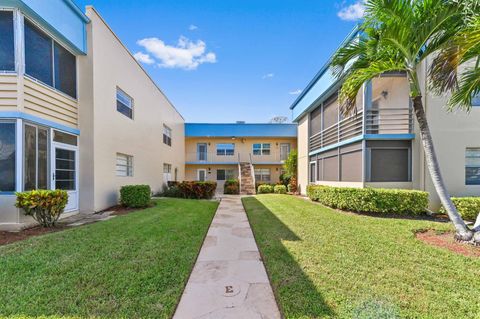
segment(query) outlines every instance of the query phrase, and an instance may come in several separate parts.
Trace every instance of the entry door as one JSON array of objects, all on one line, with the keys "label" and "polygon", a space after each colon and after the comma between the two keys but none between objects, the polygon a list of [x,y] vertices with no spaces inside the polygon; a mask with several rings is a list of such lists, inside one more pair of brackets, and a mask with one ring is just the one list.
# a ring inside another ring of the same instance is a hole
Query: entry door
[{"label": "entry door", "polygon": [[54,189],[66,190],[68,194],[68,202],[65,208],[65,212],[68,212],[78,210],[78,200],[79,196],[78,191],[78,150],[68,146],[53,144],[52,151],[52,169],[53,173],[52,180],[52,184]]},{"label": "entry door", "polygon": [[290,152],[290,143],[281,143],[280,146],[280,160],[283,161],[287,160],[288,156]]},{"label": "entry door", "polygon": [[197,159],[200,161],[207,161],[207,144],[205,143],[198,143],[197,146]]},{"label": "entry door", "polygon": [[198,181],[206,181],[206,170],[204,169],[198,169],[197,172],[197,177]]}]

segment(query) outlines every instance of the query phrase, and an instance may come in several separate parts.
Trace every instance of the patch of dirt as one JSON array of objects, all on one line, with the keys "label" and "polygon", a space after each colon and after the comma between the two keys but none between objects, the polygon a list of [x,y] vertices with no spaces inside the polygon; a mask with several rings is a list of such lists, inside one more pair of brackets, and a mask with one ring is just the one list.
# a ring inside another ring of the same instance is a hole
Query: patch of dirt
[{"label": "patch of dirt", "polygon": [[476,247],[470,244],[466,243],[462,243],[455,241],[453,232],[439,232],[431,229],[429,230],[423,230],[415,232],[416,238],[422,241],[427,244],[447,249],[455,253],[460,254],[465,256],[476,257],[480,257],[480,247]]},{"label": "patch of dirt", "polygon": [[143,209],[139,209],[129,208],[121,205],[117,205],[115,206],[114,206],[104,210],[101,212],[100,213],[108,211],[115,211],[110,215],[125,215],[134,211],[138,211]]},{"label": "patch of dirt", "polygon": [[31,237],[42,235],[48,233],[57,232],[65,229],[66,227],[62,225],[58,225],[55,227],[49,228],[38,226],[31,228],[22,230],[18,232],[14,232],[0,231],[0,245],[4,245],[19,241],[24,240]]}]

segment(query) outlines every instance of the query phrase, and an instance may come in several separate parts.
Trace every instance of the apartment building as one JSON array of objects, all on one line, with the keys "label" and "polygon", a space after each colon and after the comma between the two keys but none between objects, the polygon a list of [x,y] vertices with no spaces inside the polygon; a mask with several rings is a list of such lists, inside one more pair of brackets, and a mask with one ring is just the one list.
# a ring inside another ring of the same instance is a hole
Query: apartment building
[{"label": "apartment building", "polygon": [[[328,62],[317,74],[291,106],[294,122],[298,123],[299,181],[301,192],[305,194],[307,184],[317,184],[337,186],[418,189],[428,191],[431,195],[432,208],[438,208],[439,201],[428,172],[418,129],[409,97],[409,86],[405,73],[391,73],[385,74],[365,84],[358,94],[356,113],[345,117],[339,112],[338,91],[342,82],[333,76]],[[423,85],[423,101],[444,178],[449,192],[454,196],[479,196],[480,190],[480,99],[475,99],[472,111],[468,113],[461,111],[450,113],[445,109],[448,96],[439,97],[432,94],[428,89],[426,74],[431,60],[427,59],[419,68],[420,80]],[[351,41],[359,34],[355,31],[344,41]]]},{"label": "apartment building", "polygon": [[89,6],[84,14],[71,0],[52,0],[47,3],[33,0],[0,1],[0,229],[13,229],[23,227],[33,221],[14,207],[15,192],[36,189],[66,189],[69,196],[66,213],[102,210],[117,203],[119,186],[130,184],[144,183],[151,185],[154,191],[160,190],[165,180],[164,167],[169,164],[178,179],[184,179],[184,121],[182,117],[95,10]]},{"label": "apartment building", "polygon": [[[247,183],[275,183],[279,181],[282,173],[282,166],[292,149],[296,149],[297,145],[296,139],[297,131],[296,124],[257,124],[239,123],[219,124],[197,123],[185,123],[185,176],[186,180],[216,181],[218,185],[218,191],[222,193],[225,180],[234,178],[240,180],[242,191]],[[243,190],[248,193],[253,190]]]}]

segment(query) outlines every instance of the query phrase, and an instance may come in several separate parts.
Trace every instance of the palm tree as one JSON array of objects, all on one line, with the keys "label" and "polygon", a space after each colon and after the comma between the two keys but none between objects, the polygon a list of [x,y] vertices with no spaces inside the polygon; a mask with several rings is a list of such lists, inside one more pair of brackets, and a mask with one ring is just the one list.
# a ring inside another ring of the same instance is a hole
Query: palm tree
[{"label": "palm tree", "polygon": [[[364,83],[384,73],[401,71],[406,73],[409,82],[410,96],[416,118],[418,122],[422,144],[424,148],[426,161],[434,186],[445,209],[456,230],[456,239],[463,241],[474,241],[480,244],[480,232],[469,229],[459,214],[451,200],[442,177],[433,142],[422,101],[422,93],[417,71],[421,63],[425,63],[425,59],[433,53],[437,54],[451,47],[453,39],[462,38],[459,34],[466,31],[465,7],[458,3],[463,1],[445,0],[367,0],[365,4],[366,12],[358,37],[354,40],[347,43],[337,51],[332,61],[332,66],[336,76],[344,79],[339,95],[339,99],[342,113],[346,115],[354,112],[357,93]],[[449,88],[453,86],[444,85],[452,78],[439,76],[431,83],[436,83],[437,92],[439,87]],[[478,84],[466,83],[470,85],[475,85],[478,91]]]}]

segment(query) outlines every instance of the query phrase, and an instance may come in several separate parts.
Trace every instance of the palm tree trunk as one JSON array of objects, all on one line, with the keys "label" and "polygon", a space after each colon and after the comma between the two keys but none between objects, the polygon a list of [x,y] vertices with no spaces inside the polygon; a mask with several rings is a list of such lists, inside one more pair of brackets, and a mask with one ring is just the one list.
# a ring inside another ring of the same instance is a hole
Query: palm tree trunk
[{"label": "palm tree trunk", "polygon": [[412,98],[414,111],[419,125],[420,133],[426,159],[427,166],[434,186],[442,204],[446,211],[457,232],[456,239],[464,241],[470,241],[473,237],[473,233],[467,226],[459,214],[456,208],[451,200],[442,177],[432,138],[423,106],[422,97],[419,95]]}]

